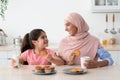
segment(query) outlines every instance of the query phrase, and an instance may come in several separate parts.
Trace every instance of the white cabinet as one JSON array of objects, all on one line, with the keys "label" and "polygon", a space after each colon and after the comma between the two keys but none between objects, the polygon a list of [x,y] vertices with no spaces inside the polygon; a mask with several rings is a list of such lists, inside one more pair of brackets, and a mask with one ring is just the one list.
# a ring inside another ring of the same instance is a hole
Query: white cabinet
[{"label": "white cabinet", "polygon": [[0,65],[7,64],[8,60],[7,59],[7,55],[6,51],[0,51]]},{"label": "white cabinet", "polygon": [[19,51],[15,50],[10,50],[6,51],[8,50],[2,50],[4,51],[0,50],[0,65],[10,65],[10,60],[13,54],[19,54]]},{"label": "white cabinet", "polygon": [[111,57],[112,57],[114,61],[114,65],[120,65],[120,51],[109,51],[111,55]]},{"label": "white cabinet", "polygon": [[120,0],[92,0],[92,12],[120,12]]}]

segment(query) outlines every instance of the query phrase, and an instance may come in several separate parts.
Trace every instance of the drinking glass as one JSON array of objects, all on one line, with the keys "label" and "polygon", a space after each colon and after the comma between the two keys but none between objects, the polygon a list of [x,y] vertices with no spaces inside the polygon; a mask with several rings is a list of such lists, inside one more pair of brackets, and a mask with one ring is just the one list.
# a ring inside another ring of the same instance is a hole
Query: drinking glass
[{"label": "drinking glass", "polygon": [[108,44],[108,40],[107,39],[103,39],[102,42],[102,43],[103,46],[107,46]]}]

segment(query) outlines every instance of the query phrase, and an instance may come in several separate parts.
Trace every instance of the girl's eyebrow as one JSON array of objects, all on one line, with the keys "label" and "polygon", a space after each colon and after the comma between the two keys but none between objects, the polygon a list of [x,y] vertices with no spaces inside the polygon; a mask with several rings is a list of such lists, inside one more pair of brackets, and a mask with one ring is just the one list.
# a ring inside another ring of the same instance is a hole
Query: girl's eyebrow
[{"label": "girl's eyebrow", "polygon": [[40,37],[40,38],[47,37],[47,35],[43,35],[41,36]]}]

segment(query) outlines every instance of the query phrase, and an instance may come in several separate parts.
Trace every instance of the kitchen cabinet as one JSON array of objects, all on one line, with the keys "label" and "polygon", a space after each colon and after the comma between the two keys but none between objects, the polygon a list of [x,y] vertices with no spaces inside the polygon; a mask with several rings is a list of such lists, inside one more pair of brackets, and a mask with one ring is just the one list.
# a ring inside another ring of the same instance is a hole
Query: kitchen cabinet
[{"label": "kitchen cabinet", "polygon": [[92,0],[92,12],[120,12],[120,0]]},{"label": "kitchen cabinet", "polygon": [[19,50],[0,50],[0,65],[10,65],[10,60],[12,57],[12,55],[17,54],[19,54]]},{"label": "kitchen cabinet", "polygon": [[111,57],[112,57],[114,61],[114,65],[120,65],[120,51],[109,51],[111,55]]},{"label": "kitchen cabinet", "polygon": [[6,51],[0,51],[0,65],[7,64],[8,60],[7,59],[7,55]]}]

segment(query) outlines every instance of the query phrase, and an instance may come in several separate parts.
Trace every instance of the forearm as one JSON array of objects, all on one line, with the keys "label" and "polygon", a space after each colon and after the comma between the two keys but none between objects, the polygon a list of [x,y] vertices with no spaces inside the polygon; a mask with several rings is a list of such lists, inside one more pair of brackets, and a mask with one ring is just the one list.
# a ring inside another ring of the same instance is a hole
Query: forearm
[{"label": "forearm", "polygon": [[[107,50],[104,49],[104,48],[100,48],[98,49],[97,55],[101,60],[105,61],[105,62],[103,62],[103,64],[107,64],[107,62],[108,62],[108,65],[112,65],[114,62],[110,54]],[[101,64],[101,61],[100,64]],[[106,61],[108,61],[106,62]]]},{"label": "forearm", "polygon": [[58,65],[64,65],[65,64],[63,60],[59,59],[54,59],[53,57],[50,61],[50,62],[55,64]]},{"label": "forearm", "polygon": [[49,61],[54,64],[59,65],[64,65],[65,63],[65,61],[63,59],[56,55],[55,55],[52,57],[51,58]]},{"label": "forearm", "polygon": [[19,63],[22,64],[24,63],[22,62],[24,62],[22,58],[20,57],[19,59]]},{"label": "forearm", "polygon": [[95,61],[92,60],[88,61],[85,65],[87,68],[91,69],[92,68],[96,68],[101,67],[108,66],[109,63],[108,60],[99,61]]},{"label": "forearm", "polygon": [[106,60],[102,60],[104,61],[98,61],[97,66],[97,67],[101,67],[108,66],[109,62]]}]

